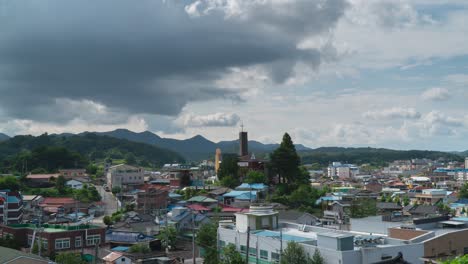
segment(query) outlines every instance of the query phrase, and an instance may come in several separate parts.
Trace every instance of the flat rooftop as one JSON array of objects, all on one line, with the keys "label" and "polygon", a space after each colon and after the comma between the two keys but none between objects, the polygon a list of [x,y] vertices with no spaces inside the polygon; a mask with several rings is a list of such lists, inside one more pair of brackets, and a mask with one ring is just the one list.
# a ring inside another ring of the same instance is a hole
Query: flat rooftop
[{"label": "flat rooftop", "polygon": [[[282,231],[282,239],[286,241],[303,242],[309,241],[313,241],[317,240],[317,234],[314,232],[304,232],[297,230],[296,230],[289,228],[283,228]],[[254,233],[254,234],[258,236],[269,237],[280,239],[281,233],[278,231],[265,230],[261,230]]]},{"label": "flat rooftop", "polygon": [[22,228],[31,229],[44,228],[44,232],[51,233],[63,232],[77,230],[93,229],[97,229],[101,228],[101,227],[93,225],[82,225],[76,226],[60,225],[56,225],[44,224],[40,226],[33,224],[11,224],[7,227],[20,229]]}]

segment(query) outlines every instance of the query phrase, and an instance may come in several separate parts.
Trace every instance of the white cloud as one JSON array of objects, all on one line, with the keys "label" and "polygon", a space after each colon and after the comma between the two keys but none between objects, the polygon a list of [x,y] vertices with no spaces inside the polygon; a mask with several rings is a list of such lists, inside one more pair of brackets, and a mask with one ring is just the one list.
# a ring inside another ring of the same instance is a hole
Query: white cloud
[{"label": "white cloud", "polygon": [[370,119],[376,120],[387,119],[419,119],[421,116],[421,114],[413,108],[409,108],[393,107],[395,108],[386,109],[375,111],[368,111],[363,114],[364,117]]},{"label": "white cloud", "polygon": [[184,127],[231,127],[236,125],[240,122],[240,118],[237,114],[229,113],[214,113],[216,114],[202,115],[197,115],[189,114],[183,117],[182,118]]},{"label": "white cloud", "polygon": [[450,98],[450,93],[448,89],[444,88],[440,88],[436,87],[438,88],[433,88],[429,89],[424,92],[423,91],[422,98],[425,100],[438,101],[442,101],[446,100]]}]

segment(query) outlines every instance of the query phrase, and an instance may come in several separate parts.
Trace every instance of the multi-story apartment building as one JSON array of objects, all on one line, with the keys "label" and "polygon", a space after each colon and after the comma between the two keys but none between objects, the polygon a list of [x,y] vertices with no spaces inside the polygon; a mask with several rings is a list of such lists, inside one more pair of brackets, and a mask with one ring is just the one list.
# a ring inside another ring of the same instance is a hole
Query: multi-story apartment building
[{"label": "multi-story apartment building", "polygon": [[169,194],[170,187],[169,186],[145,185],[137,194],[137,208],[145,211],[150,210],[163,209],[167,208],[169,198],[168,194]]},{"label": "multi-story apartment building", "polygon": [[8,235],[20,243],[21,247],[33,247],[33,239],[37,243],[42,240],[41,251],[44,251],[44,255],[50,255],[59,251],[74,250],[85,248],[90,248],[103,245],[105,242],[105,228],[91,225],[70,226],[58,225],[43,225],[40,227],[30,224],[12,224],[8,225],[0,225],[0,234],[3,238]]},{"label": "multi-story apartment building", "polygon": [[23,213],[23,200],[21,194],[18,192],[14,192],[7,190],[0,190],[0,223],[4,224],[19,223],[22,221]]},{"label": "multi-story apartment building", "polygon": [[328,168],[328,177],[333,178],[339,178],[341,179],[352,178],[359,174],[359,167],[355,165],[351,164],[343,164],[340,162],[333,162]]},{"label": "multi-story apartment building", "polygon": [[144,172],[142,168],[132,166],[125,164],[121,164],[119,165],[113,166],[108,169],[107,176],[107,183],[110,188],[116,187],[121,187],[135,185],[140,185],[144,183]]},{"label": "multi-story apartment building", "polygon": [[443,200],[447,195],[447,191],[443,189],[423,189],[421,193],[416,193],[415,196],[416,199],[418,204],[423,204],[434,205],[441,200]]}]

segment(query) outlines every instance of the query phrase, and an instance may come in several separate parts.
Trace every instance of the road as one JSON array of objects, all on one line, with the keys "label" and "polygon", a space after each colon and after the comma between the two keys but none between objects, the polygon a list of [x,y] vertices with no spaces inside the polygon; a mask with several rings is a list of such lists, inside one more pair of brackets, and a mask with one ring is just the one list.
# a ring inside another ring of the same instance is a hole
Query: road
[{"label": "road", "polygon": [[92,222],[96,224],[103,224],[103,217],[107,215],[112,215],[112,213],[116,212],[118,208],[118,204],[116,199],[111,192],[106,192],[102,186],[96,186],[96,188],[101,196],[102,197],[101,201],[105,203],[104,207],[105,207],[104,211],[104,215],[94,218]]}]

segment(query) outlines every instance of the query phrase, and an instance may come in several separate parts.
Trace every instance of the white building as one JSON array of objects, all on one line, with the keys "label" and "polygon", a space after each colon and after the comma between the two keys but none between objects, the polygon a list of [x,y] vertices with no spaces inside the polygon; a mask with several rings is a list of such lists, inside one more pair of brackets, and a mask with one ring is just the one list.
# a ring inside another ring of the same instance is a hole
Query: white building
[{"label": "white building", "polygon": [[359,167],[355,165],[351,164],[343,164],[340,162],[333,162],[328,168],[328,177],[335,178],[342,178],[342,179],[355,177],[355,176],[359,174]]},{"label": "white building", "polygon": [[121,187],[124,185],[139,185],[144,184],[144,172],[142,168],[132,166],[124,164],[114,166],[110,167],[107,174],[107,183],[110,188],[117,187]]},{"label": "white building", "polygon": [[70,180],[66,182],[66,186],[67,186],[73,189],[78,189],[76,190],[82,189],[84,184],[82,182],[75,180]]},{"label": "white building", "polygon": [[[249,263],[279,263],[281,250],[285,249],[290,241],[298,242],[311,257],[317,249],[327,264],[353,264],[358,263],[369,264],[396,257],[401,253],[406,261],[417,264],[424,262],[420,259],[424,254],[424,246],[422,240],[434,237],[434,232],[428,232],[410,240],[395,239],[383,234],[376,234],[336,230],[315,226],[301,225],[289,223],[281,223],[278,227],[262,228],[263,224],[273,223],[278,214],[269,207],[256,206],[245,214],[240,213],[236,214],[236,223],[228,221],[221,221],[218,230],[218,241],[220,249],[232,243],[242,255],[249,254]],[[249,245],[247,245],[247,227],[250,227]]]}]

